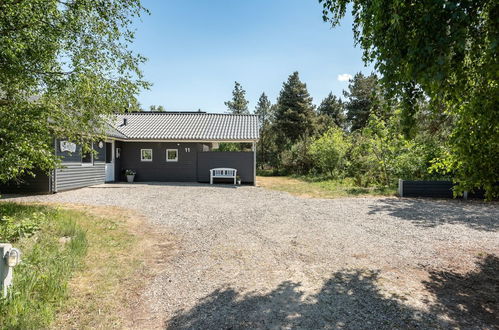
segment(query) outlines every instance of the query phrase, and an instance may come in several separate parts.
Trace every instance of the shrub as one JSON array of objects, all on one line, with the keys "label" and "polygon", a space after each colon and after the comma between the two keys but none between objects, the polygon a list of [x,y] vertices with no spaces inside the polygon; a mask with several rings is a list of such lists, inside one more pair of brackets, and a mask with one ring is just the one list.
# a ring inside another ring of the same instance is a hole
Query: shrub
[{"label": "shrub", "polygon": [[345,156],[350,146],[350,144],[343,131],[338,126],[333,126],[320,137],[312,142],[309,152],[315,169],[322,173],[328,174],[332,177],[338,177],[344,174],[346,162]]}]

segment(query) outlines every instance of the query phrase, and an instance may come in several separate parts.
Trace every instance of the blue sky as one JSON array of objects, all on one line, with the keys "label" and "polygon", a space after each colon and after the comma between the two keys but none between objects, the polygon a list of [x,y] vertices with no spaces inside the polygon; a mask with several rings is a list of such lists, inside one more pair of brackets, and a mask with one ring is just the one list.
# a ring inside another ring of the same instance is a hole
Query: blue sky
[{"label": "blue sky", "polygon": [[315,105],[331,91],[339,97],[348,84],[346,81],[339,81],[338,76],[344,74],[353,74],[360,71],[370,73],[373,68],[366,68],[361,59],[361,49],[354,47],[350,16],[345,18],[340,27],[333,29],[321,19],[321,7],[316,0],[189,0],[144,0],[143,5],[151,11],[151,15],[144,15],[136,25],[137,33],[133,49],[148,58],[148,62],[142,66],[146,79],[154,85],[139,95],[139,101],[146,110],[152,104],[165,106],[168,111],[201,109],[210,112],[225,112],[224,101],[230,99],[235,80],[240,82],[246,91],[250,110],[253,110],[261,93],[265,92],[274,104],[284,81],[294,71],[299,71],[302,81],[306,83]]}]

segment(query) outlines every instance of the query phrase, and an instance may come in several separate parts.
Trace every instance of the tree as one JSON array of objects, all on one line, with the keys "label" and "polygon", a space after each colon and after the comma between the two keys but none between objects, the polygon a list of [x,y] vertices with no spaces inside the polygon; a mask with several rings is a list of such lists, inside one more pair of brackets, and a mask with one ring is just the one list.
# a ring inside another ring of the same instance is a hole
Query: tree
[{"label": "tree", "polygon": [[232,100],[228,101],[224,103],[228,108],[228,111],[233,114],[249,114],[248,105],[249,101],[246,100],[245,96],[246,92],[238,82],[236,80],[235,85],[232,94],[233,95]]},{"label": "tree", "polygon": [[350,130],[353,131],[360,129],[366,126],[368,120],[371,113],[376,113],[380,106],[380,94],[376,75],[372,74],[366,77],[363,74],[359,72],[349,81],[348,91],[343,91],[344,95],[347,99],[347,103],[345,104],[347,120],[350,126]]},{"label": "tree", "polygon": [[337,126],[342,128],[345,127],[345,123],[346,119],[344,111],[344,104],[342,100],[334,95],[330,92],[326,98],[322,101],[317,110],[319,114],[329,116]]},{"label": "tree", "polygon": [[280,93],[277,101],[275,117],[275,126],[278,136],[278,143],[281,149],[293,144],[304,135],[313,135],[316,127],[314,107],[312,103],[312,99],[307,91],[306,84],[301,82],[297,71],[289,76],[287,81],[283,83],[283,87]]},{"label": "tree", "polygon": [[165,106],[160,105],[156,106],[157,105],[151,105],[150,107],[150,111],[153,112],[164,112],[166,111],[164,107]]},{"label": "tree", "polygon": [[143,80],[139,66],[145,59],[129,50],[134,34],[130,27],[131,21],[145,11],[138,0],[103,0],[98,2],[81,0],[31,0],[27,1],[0,1],[0,182],[19,179],[28,174],[34,175],[38,170],[47,171],[57,166],[58,160],[54,154],[54,138],[63,138],[84,143],[88,149],[88,141],[102,135],[109,115],[131,109],[138,104],[135,97],[139,90],[148,86]]},{"label": "tree", "polygon": [[[403,100],[405,118],[412,119],[418,111],[416,99],[424,95],[430,99],[432,111],[449,114],[455,119],[449,141],[449,152],[435,167],[453,175],[457,185],[455,193],[484,187],[488,198],[499,196],[499,114],[499,63],[497,59],[499,40],[499,3],[495,0],[416,1],[380,0],[318,0],[324,5],[323,16],[335,26],[345,15],[347,8],[351,8],[354,19],[354,33],[356,41],[364,51],[363,58],[365,62],[374,62],[376,69],[382,74],[382,83],[389,92]],[[408,124],[414,124],[414,120],[404,120]]]},{"label": "tree", "polygon": [[346,165],[345,156],[350,147],[350,144],[341,128],[337,126],[333,126],[321,136],[312,142],[310,148],[310,153],[315,165],[322,173],[326,173],[333,177],[337,177],[343,173]]},{"label": "tree", "polygon": [[265,93],[262,93],[257,104],[255,108],[255,113],[258,117],[260,122],[260,139],[258,143],[259,151],[257,162],[260,166],[261,169],[267,161],[267,154],[269,150],[270,138],[271,131],[269,129],[271,122],[272,113],[271,115],[272,105]]}]

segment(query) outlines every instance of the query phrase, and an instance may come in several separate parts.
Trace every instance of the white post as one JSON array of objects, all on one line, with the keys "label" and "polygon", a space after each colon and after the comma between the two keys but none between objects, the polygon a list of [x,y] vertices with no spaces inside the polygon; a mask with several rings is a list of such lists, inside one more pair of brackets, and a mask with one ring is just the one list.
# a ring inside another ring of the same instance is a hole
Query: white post
[{"label": "white post", "polygon": [[2,296],[5,298],[7,295],[8,288],[12,285],[12,281],[13,275],[12,267],[9,267],[5,261],[6,256],[12,248],[11,244],[4,243],[0,243],[0,288],[2,291]]},{"label": "white post", "polygon": [[401,179],[399,179],[398,188],[399,197],[403,197],[403,180]]}]

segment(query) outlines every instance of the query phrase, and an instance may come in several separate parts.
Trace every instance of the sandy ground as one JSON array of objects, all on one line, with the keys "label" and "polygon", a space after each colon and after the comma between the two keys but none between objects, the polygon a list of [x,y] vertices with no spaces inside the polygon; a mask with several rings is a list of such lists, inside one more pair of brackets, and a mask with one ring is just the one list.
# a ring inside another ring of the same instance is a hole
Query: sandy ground
[{"label": "sandy ground", "polygon": [[188,329],[289,328],[423,328],[436,327],[493,328],[499,326],[499,206],[495,204],[442,200],[382,198],[306,199],[259,187],[191,184],[136,184],[102,185],[50,195],[13,198],[18,201],[35,201],[97,205],[111,205],[135,210],[145,215],[152,224],[171,234],[164,241],[175,240],[175,249],[161,265],[161,273],[150,281],[137,306],[133,327]]}]

